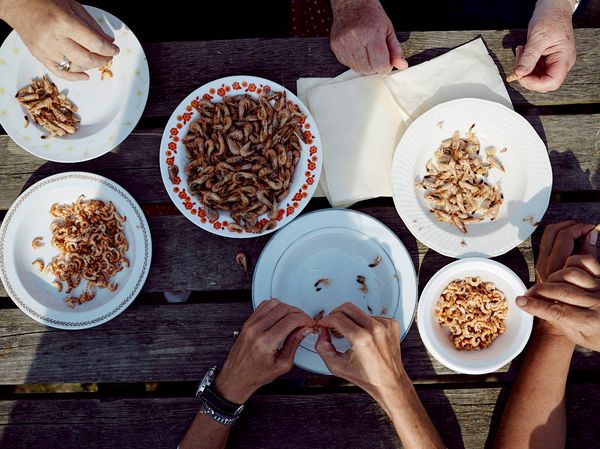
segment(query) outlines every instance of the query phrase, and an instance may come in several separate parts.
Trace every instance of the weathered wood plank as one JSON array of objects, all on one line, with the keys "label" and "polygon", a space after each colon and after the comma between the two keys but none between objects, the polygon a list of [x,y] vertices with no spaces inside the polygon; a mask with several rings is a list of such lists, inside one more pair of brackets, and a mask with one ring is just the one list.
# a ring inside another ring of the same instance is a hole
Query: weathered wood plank
[{"label": "weathered wood plank", "polygon": [[[6,135],[0,135],[0,152],[3,162],[0,166],[0,209],[7,209],[25,188],[47,176],[66,171],[78,170],[94,172],[108,177],[123,186],[141,203],[146,204],[169,203],[170,201],[161,180],[158,168],[158,153],[162,132],[159,128],[147,130],[137,130],[118,147],[106,155],[95,160],[77,164],[62,164],[44,161],[27,153],[18,146]],[[555,176],[553,188],[555,192],[567,191],[600,190],[600,160],[598,156],[600,149],[600,114],[587,115],[525,116],[547,144]]]},{"label": "weathered wood plank", "polygon": [[[233,342],[233,330],[239,330],[252,311],[249,298],[244,302],[133,306],[113,320],[99,327],[83,331],[70,332],[51,329],[37,323],[15,309],[3,309],[0,314],[0,364],[2,368],[1,384],[54,383],[84,383],[197,381],[212,364],[224,361]],[[502,368],[498,373],[488,376],[459,376],[441,365],[426,352],[415,323],[402,344],[403,358],[407,371],[413,380],[422,383],[431,383],[447,381],[480,381],[513,380],[519,364]],[[600,354],[579,349],[572,364],[574,370],[600,369]],[[296,380],[317,377],[320,383],[331,384],[332,380],[312,375],[300,369],[296,369],[285,377]]]},{"label": "weathered wood plank", "polygon": [[[91,449],[108,447],[174,449],[182,437],[198,408],[198,401],[190,398],[163,398],[143,399],[124,398],[115,400],[75,399],[0,401],[0,446],[15,449],[30,449],[56,447],[66,449],[83,447]],[[258,395],[251,399],[244,414],[232,432],[229,448],[285,448],[306,449],[323,448],[384,449],[401,447],[393,428],[382,411],[370,397],[363,393],[336,393],[300,395]],[[508,390],[496,388],[447,390],[431,389],[418,391],[423,403],[449,448],[482,449],[490,438],[490,429],[496,428]],[[588,385],[573,385],[568,388],[568,448],[595,447],[600,438],[600,429],[590,424],[590,416],[597,416],[600,411],[600,384]]]},{"label": "weathered wood plank", "polygon": [[[337,61],[330,49],[327,37],[306,39],[258,39],[194,42],[158,43],[145,45],[152,75],[150,98],[145,113],[146,117],[162,117],[170,115],[179,102],[194,89],[212,80],[225,76],[241,74],[261,76],[281,84],[295,92],[295,81],[300,77],[323,76],[328,77],[335,76],[346,69]],[[514,103],[519,106],[597,103],[600,99],[600,74],[597,69],[597,62],[600,58],[600,50],[597,45],[597,29],[576,29],[576,38],[578,53],[577,63],[559,91],[549,94],[539,94],[511,85],[509,92]],[[524,30],[517,31],[502,30],[498,31],[458,31],[398,33],[411,66],[428,60],[481,35],[484,39],[503,75],[511,73],[514,62],[513,47],[525,42]]]},{"label": "weathered wood plank", "polygon": [[[153,242],[153,259],[150,274],[144,288],[148,292],[157,292],[177,290],[220,291],[250,289],[250,281],[234,262],[235,256],[239,251],[245,251],[253,264],[258,258],[270,235],[249,239],[226,239],[201,230],[183,216],[175,216],[150,217],[149,221]],[[413,262],[419,271],[419,281],[422,286],[439,269],[452,260],[426,248],[411,235],[393,207],[361,207],[359,204],[358,209],[378,219],[391,228],[400,238],[411,255]],[[594,223],[600,222],[600,205],[596,203],[551,203],[543,222],[549,223],[572,219]],[[496,259],[512,268],[525,282],[533,280],[533,253],[529,238],[517,248]],[[538,243],[541,231],[535,231],[534,236],[534,248]],[[0,297],[7,296],[6,291],[0,285]]]}]

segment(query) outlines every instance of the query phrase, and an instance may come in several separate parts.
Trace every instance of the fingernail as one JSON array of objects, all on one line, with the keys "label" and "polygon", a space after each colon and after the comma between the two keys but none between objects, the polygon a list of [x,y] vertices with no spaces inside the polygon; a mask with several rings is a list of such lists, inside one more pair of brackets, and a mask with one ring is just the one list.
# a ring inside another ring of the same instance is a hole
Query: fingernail
[{"label": "fingernail", "polygon": [[593,246],[596,245],[598,237],[598,231],[595,229],[594,229],[588,233],[587,240],[589,244]]},{"label": "fingernail", "polygon": [[306,328],[302,331],[302,335],[305,337],[311,334],[312,332],[313,334],[313,329],[311,328]]},{"label": "fingernail", "polygon": [[516,298],[516,304],[520,307],[522,307],[526,305],[528,300],[527,297],[521,296]]},{"label": "fingernail", "polygon": [[527,67],[525,65],[519,64],[515,69],[515,73],[517,72],[526,73],[527,71]]}]

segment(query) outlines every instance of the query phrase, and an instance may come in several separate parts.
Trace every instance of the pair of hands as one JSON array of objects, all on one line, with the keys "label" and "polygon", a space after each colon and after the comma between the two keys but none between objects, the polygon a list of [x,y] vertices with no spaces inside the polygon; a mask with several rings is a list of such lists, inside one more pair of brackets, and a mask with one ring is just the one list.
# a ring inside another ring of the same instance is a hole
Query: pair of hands
[{"label": "pair of hands", "polygon": [[[34,56],[52,73],[58,77],[73,81],[90,79],[85,70],[105,66],[120,50],[114,43],[114,38],[104,33],[91,15],[78,3],[72,0],[2,0],[0,4],[0,17],[14,28]],[[70,72],[58,70],[57,64],[65,56],[71,63]]]},{"label": "pair of hands", "polygon": [[547,226],[542,237],[536,270],[537,284],[527,291],[525,296],[517,298],[517,306],[541,319],[541,330],[549,334],[564,336],[572,342],[596,351],[600,351],[600,264],[596,245],[598,236],[598,232],[593,225],[568,221]]},{"label": "pair of hands", "polygon": [[[319,321],[319,337],[315,348],[332,373],[358,385],[378,400],[383,396],[386,389],[397,385],[399,378],[405,374],[400,355],[400,338],[398,325],[395,320],[367,315],[351,303],[345,303]],[[272,298],[261,303],[244,325],[221,372],[215,381],[215,387],[224,397],[236,403],[243,403],[260,387],[274,380],[291,369],[296,351],[303,339],[314,331],[314,320],[299,309]],[[329,329],[335,329],[350,341],[351,349],[341,354],[333,347]]]},{"label": "pair of hands", "polygon": [[[362,74],[387,73],[396,68],[401,70],[408,67],[400,44],[397,38],[392,24],[378,0],[332,0],[333,20],[330,39],[331,47],[338,60],[343,64]],[[516,56],[514,71],[523,87],[540,92],[548,92],[558,89],[575,63],[576,52],[572,20],[573,3],[569,0],[540,0],[537,5],[528,28],[527,44],[516,47]]]}]

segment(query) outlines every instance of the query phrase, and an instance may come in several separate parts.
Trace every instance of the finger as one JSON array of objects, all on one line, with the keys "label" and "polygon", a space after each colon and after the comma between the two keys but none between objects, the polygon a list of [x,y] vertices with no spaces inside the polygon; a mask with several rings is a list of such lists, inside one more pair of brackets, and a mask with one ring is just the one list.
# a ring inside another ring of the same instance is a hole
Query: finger
[{"label": "finger", "polygon": [[578,255],[575,255],[568,257],[564,267],[577,267],[584,270],[593,276],[600,277],[600,263],[595,256],[587,254],[582,254]]},{"label": "finger", "polygon": [[600,288],[600,279],[590,275],[586,270],[578,267],[571,266],[552,273],[548,278],[546,282],[563,283],[569,283],[586,290],[595,290]]},{"label": "finger", "polygon": [[580,247],[580,252],[585,255],[590,255],[593,259],[597,259],[598,255],[598,249],[597,245],[598,235],[598,228],[594,227],[591,231],[587,233],[585,237],[582,241]]},{"label": "finger", "polygon": [[340,312],[345,314],[357,324],[361,327],[370,331],[373,327],[373,323],[372,318],[351,302],[346,302],[332,311],[332,313]]},{"label": "finger", "polygon": [[569,62],[563,59],[555,61],[551,61],[551,57],[546,57],[545,69],[545,73],[535,75],[531,74],[524,77],[519,80],[520,84],[527,89],[543,93],[554,91],[560,88],[568,73],[570,67]]},{"label": "finger", "polygon": [[103,36],[112,43],[114,43],[114,37],[106,33],[102,28],[84,7],[77,3],[76,2],[76,7],[75,11],[78,17],[88,25],[95,31]]},{"label": "finger", "polygon": [[331,337],[328,331],[323,328],[319,328],[319,332],[318,339],[315,345],[316,350],[332,373],[336,371],[336,366],[341,360],[340,358],[341,354],[336,349],[332,342]]},{"label": "finger", "polygon": [[88,69],[101,67],[108,63],[112,58],[106,56],[102,56],[91,52],[74,41],[70,39],[66,39],[60,43],[61,45],[65,56],[72,62],[71,69],[75,72],[80,72],[88,70]]},{"label": "finger", "polygon": [[294,312],[285,315],[271,327],[265,331],[266,338],[272,342],[272,347],[276,348],[297,328],[301,327],[312,328],[314,321],[303,312]]},{"label": "finger", "polygon": [[49,71],[54,75],[60,78],[71,81],[84,81],[89,79],[89,76],[85,73],[70,72],[59,70],[57,67],[56,62],[49,59],[39,59]]},{"label": "finger", "polygon": [[264,316],[272,309],[282,302],[276,298],[265,300],[260,303],[252,314],[248,319],[245,324],[248,326],[259,320]]},{"label": "finger", "polygon": [[515,48],[515,66],[516,64],[516,63],[520,58],[523,52],[524,48],[524,46],[522,45],[520,45]]},{"label": "finger", "polygon": [[293,331],[285,340],[279,353],[279,358],[285,362],[289,363],[293,362],[297,349],[306,336],[313,332],[311,327],[300,327]]},{"label": "finger", "polygon": [[539,257],[548,257],[552,249],[556,236],[560,230],[578,223],[574,220],[570,220],[559,223],[551,224],[545,227],[543,235],[541,240],[540,247]]},{"label": "finger", "polygon": [[342,312],[336,312],[330,314],[319,321],[319,327],[333,328],[347,338],[352,345],[358,341],[368,335],[368,331],[355,323],[355,322]]},{"label": "finger", "polygon": [[565,282],[560,282],[556,283],[544,283],[536,284],[524,293],[527,297],[534,296],[557,301],[575,306],[587,308],[597,305],[600,301],[597,294],[592,293]]},{"label": "finger", "polygon": [[573,254],[575,247],[576,240],[577,240],[592,230],[594,226],[590,224],[578,223],[562,229],[557,234],[549,258],[556,261],[562,267],[566,261],[566,258]]},{"label": "finger", "polygon": [[375,73],[387,73],[391,71],[392,67],[390,63],[390,55],[386,41],[382,39],[375,39],[368,42],[366,50],[369,63],[370,66]]},{"label": "finger", "polygon": [[527,297],[521,296],[516,299],[516,303],[520,308],[528,313],[546,321],[555,326],[560,330],[576,330],[586,322],[590,312],[586,309],[581,309],[577,307],[563,303],[553,302],[534,297]]},{"label": "finger", "polygon": [[392,66],[400,70],[408,69],[408,63],[405,59],[403,49],[394,32],[387,34],[386,41],[389,53],[389,59]]},{"label": "finger", "polygon": [[546,48],[542,41],[538,41],[534,40],[528,41],[524,47],[522,52],[519,58],[515,60],[515,66],[514,70],[516,75],[523,77],[529,75],[533,71]]},{"label": "finger", "polygon": [[279,303],[266,313],[262,313],[258,320],[253,323],[252,324],[256,331],[260,333],[268,330],[288,314],[297,313],[305,316],[309,320],[309,324],[312,325],[313,323],[312,319],[299,309],[284,303]]},{"label": "finger", "polygon": [[92,30],[84,22],[77,20],[70,24],[71,38],[80,45],[89,51],[98,55],[109,57],[116,56],[119,52],[119,48],[110,41],[107,37]]}]

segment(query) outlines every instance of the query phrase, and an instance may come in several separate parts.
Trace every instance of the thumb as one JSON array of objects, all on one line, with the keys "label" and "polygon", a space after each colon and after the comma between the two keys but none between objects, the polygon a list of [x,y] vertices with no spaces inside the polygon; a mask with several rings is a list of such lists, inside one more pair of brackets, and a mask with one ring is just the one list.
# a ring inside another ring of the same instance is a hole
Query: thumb
[{"label": "thumb", "polygon": [[404,57],[404,53],[401,45],[397,38],[396,34],[392,31],[387,35],[386,40],[388,48],[390,55],[390,64],[400,70],[408,69],[408,63]]},{"label": "thumb", "polygon": [[521,77],[527,76],[533,71],[537,64],[545,49],[545,47],[542,42],[538,42],[535,40],[527,42],[523,49],[517,57],[514,70],[515,74]]},{"label": "thumb", "polygon": [[575,328],[580,325],[576,321],[576,317],[579,311],[578,308],[561,302],[549,301],[533,297],[521,296],[516,299],[516,305],[526,312],[548,322],[561,330]]},{"label": "thumb", "polygon": [[281,360],[288,362],[293,362],[297,349],[306,336],[312,332],[312,328],[306,327],[300,327],[291,333],[285,340],[280,351],[279,356]]},{"label": "thumb", "polygon": [[319,333],[318,339],[315,345],[315,348],[317,352],[321,357],[329,369],[333,372],[333,368],[335,365],[339,354],[336,349],[332,342],[330,334],[328,329],[319,326],[318,334]]}]

